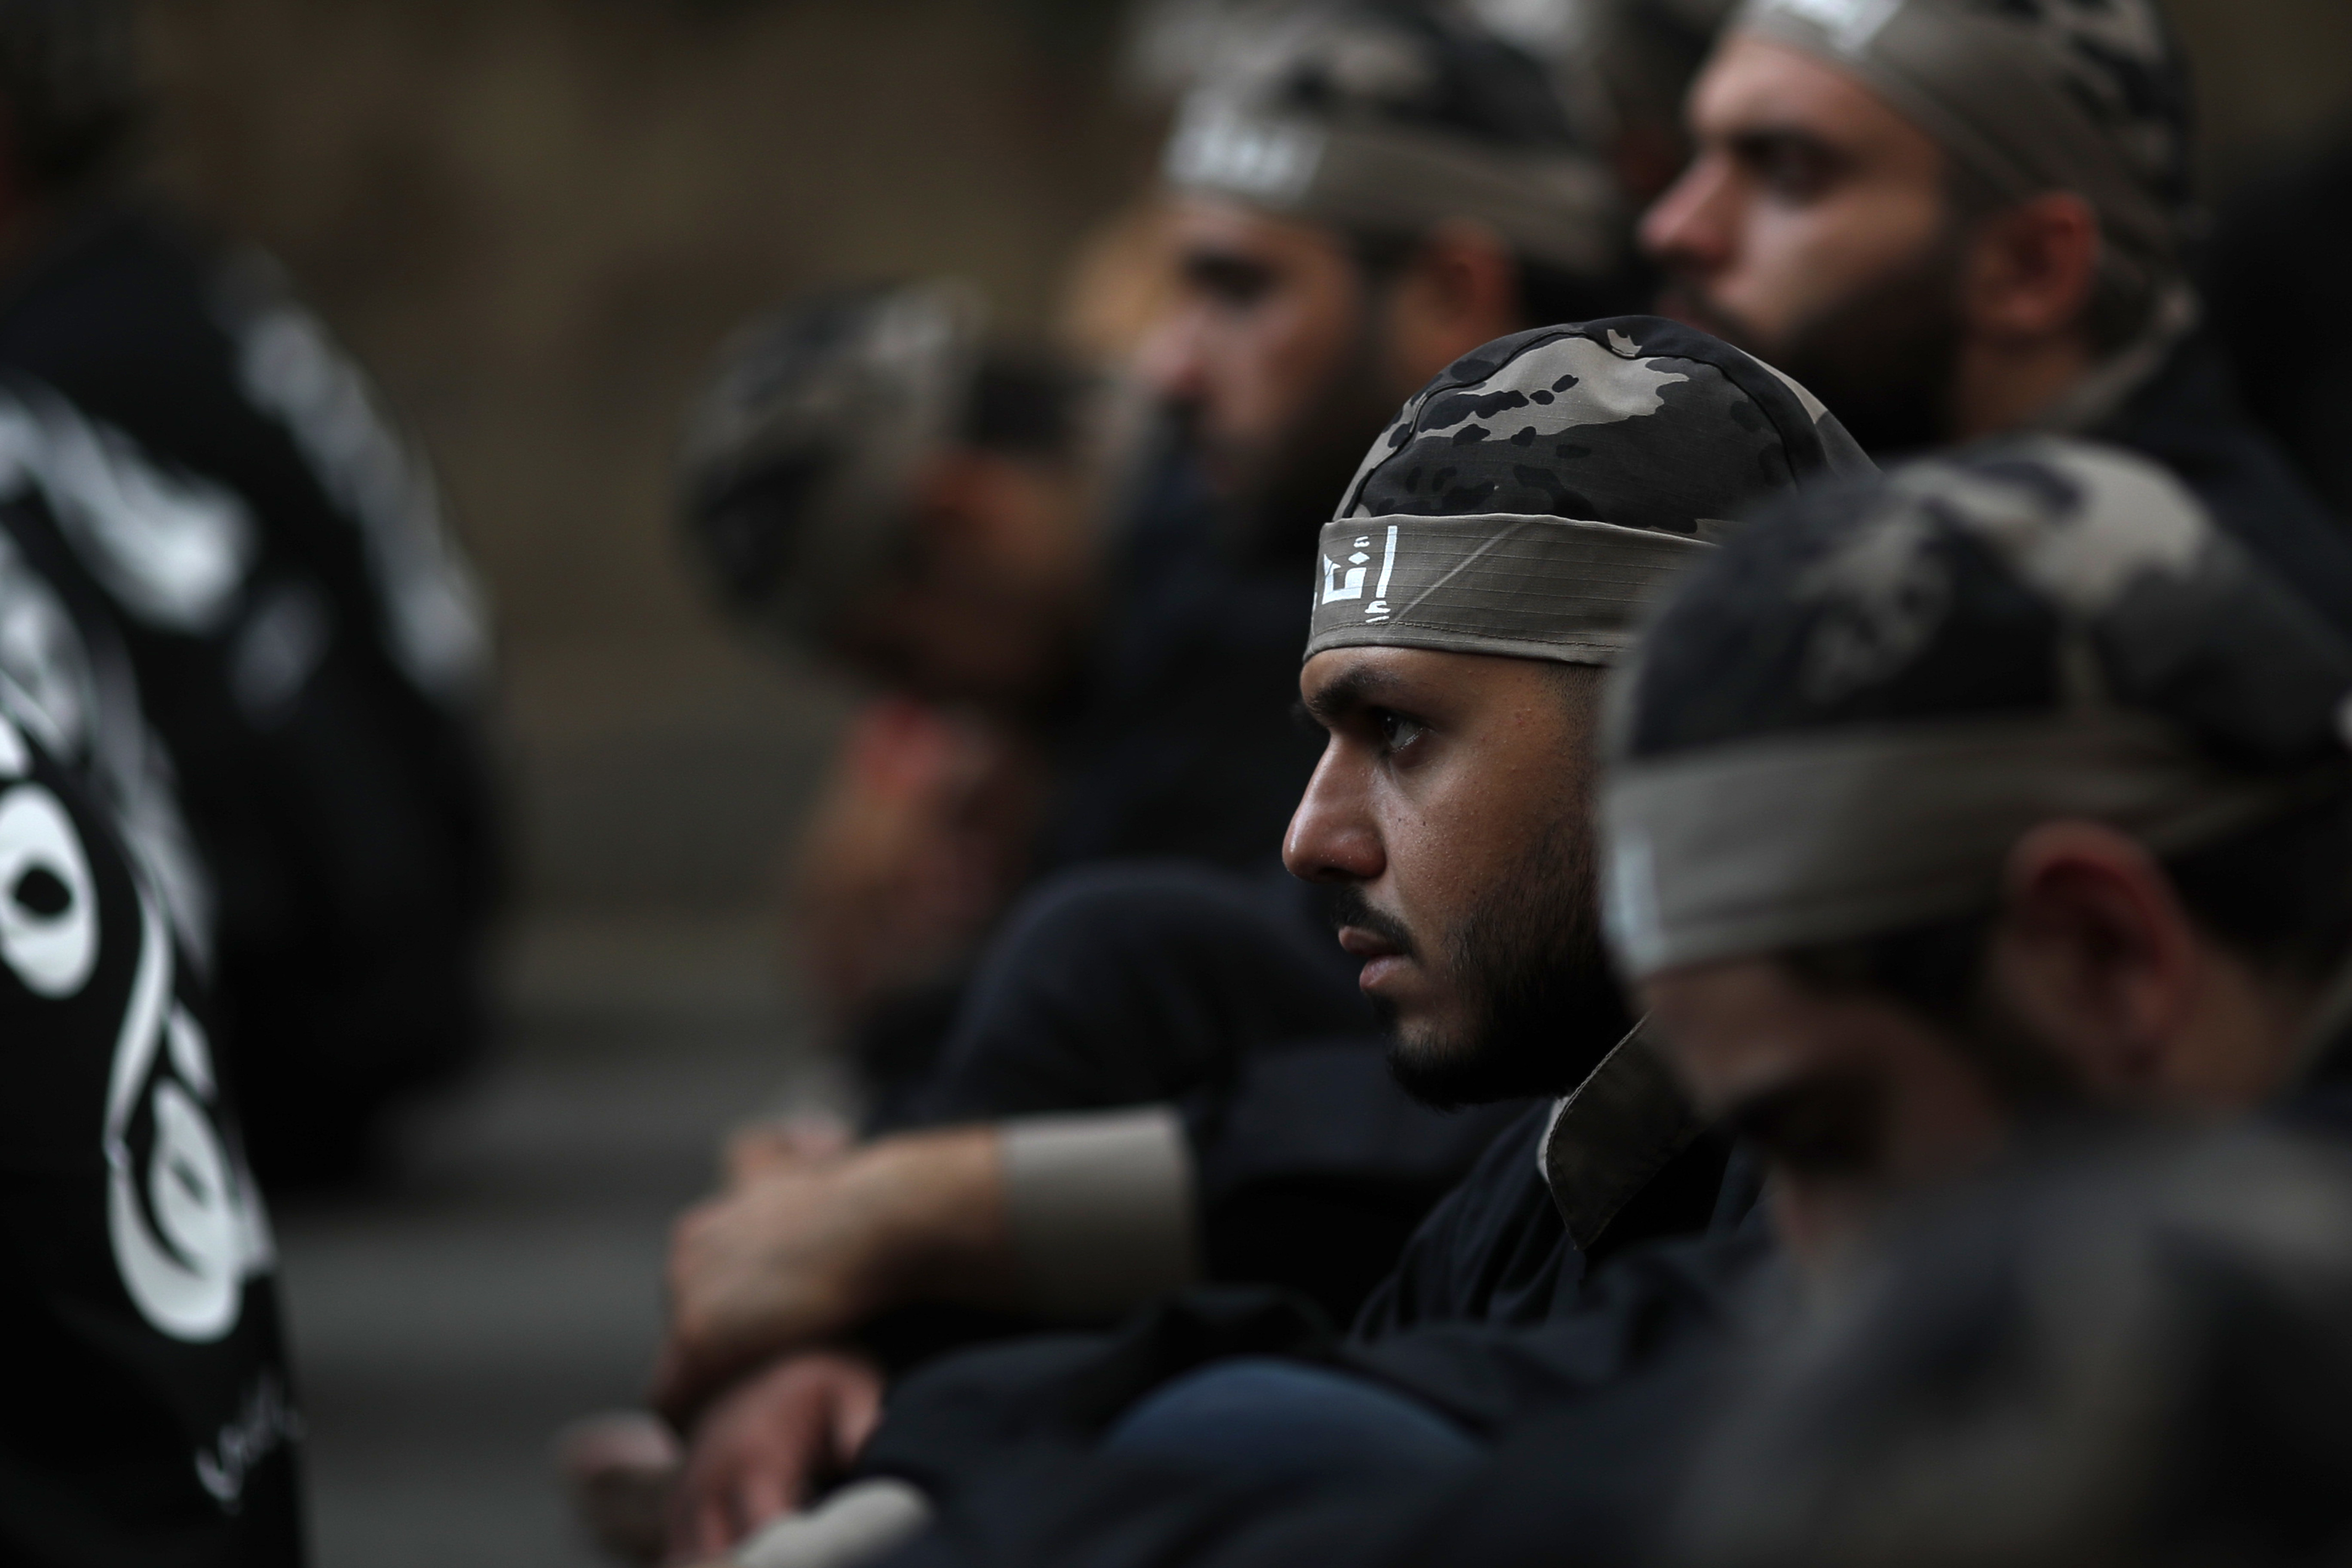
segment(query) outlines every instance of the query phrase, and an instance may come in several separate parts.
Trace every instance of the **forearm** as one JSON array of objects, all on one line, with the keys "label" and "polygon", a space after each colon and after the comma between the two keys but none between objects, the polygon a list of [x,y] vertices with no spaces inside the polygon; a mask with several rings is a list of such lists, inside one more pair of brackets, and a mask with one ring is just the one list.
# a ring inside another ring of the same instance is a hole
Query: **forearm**
[{"label": "forearm", "polygon": [[1011,1307],[1050,1320],[1065,1321],[1106,1318],[1193,1281],[1199,1274],[1194,1163],[1181,1119],[1169,1106],[1149,1106],[1126,1110],[1024,1118],[1002,1123],[999,1137],[1006,1231],[1013,1268]]}]

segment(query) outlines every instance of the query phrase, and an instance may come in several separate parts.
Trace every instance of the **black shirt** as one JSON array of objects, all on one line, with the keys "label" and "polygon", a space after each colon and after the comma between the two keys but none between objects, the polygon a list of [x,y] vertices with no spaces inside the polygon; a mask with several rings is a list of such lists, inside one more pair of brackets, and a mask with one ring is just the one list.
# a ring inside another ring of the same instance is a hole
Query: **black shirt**
[{"label": "black shirt", "polygon": [[0,1102],[0,1319],[11,1351],[0,1425],[0,1555],[46,1564],[298,1564],[303,1556],[295,1447],[300,1435],[277,1313],[271,1238],[211,1039],[206,1003],[162,910],[83,778],[43,749],[47,722],[12,682],[0,684],[0,1032],[12,1063],[11,1090]]},{"label": "black shirt", "polygon": [[483,1028],[477,952],[493,877],[490,818],[475,707],[486,648],[469,580],[441,531],[434,482],[381,417],[369,386],[258,258],[226,256],[157,212],[124,209],[88,215],[17,279],[0,304],[0,370],[8,379],[11,424],[35,426],[51,459],[31,479],[52,500],[59,581],[75,574],[115,611],[152,721],[177,763],[183,802],[216,888],[221,1011],[265,1167],[335,1161],[362,1144],[353,1136],[383,1094],[446,1070],[472,1053]]},{"label": "black shirt", "polygon": [[2248,414],[2214,345],[2202,334],[2190,336],[2121,407],[2084,434],[2134,449],[2170,469],[2213,512],[2216,521],[2339,629],[2352,632],[2352,539],[2293,467],[2278,445]]}]

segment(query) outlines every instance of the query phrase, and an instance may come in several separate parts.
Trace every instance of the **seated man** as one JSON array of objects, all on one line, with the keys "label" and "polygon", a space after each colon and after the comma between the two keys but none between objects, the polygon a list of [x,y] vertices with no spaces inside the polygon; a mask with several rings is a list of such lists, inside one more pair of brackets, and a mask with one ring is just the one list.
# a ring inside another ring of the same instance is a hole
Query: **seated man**
[{"label": "seated man", "polygon": [[[1384,1270],[1413,1225],[1485,1145],[1474,1129],[1421,1111],[1386,1081],[1378,1031],[1328,938],[1320,901],[1271,865],[1315,750],[1291,721],[1297,659],[1296,589],[1330,503],[1395,405],[1458,355],[1518,327],[1601,314],[1624,295],[1626,208],[1538,63],[1454,13],[1379,3],[1320,13],[1204,82],[1167,148],[1174,299],[1139,356],[1139,380],[1169,414],[1173,450],[1139,478],[1137,499],[1108,536],[1086,680],[1068,695],[1034,867],[1090,866],[1010,921],[929,1093],[893,1101],[894,1125],[965,1123],[1033,1110],[1126,1108],[1187,1089],[1187,1124],[1248,1156],[1206,1181],[1282,1185],[1281,1202],[1207,1205],[1200,1232],[1207,1267],[1229,1279],[1278,1274],[1346,1313]],[[740,1368],[733,1342],[711,1337],[694,1281],[729,1252],[747,1261],[774,1227],[753,1183],[702,1216],[694,1254],[681,1247],[680,1381],[663,1392],[681,1406]],[[1140,1237],[1188,1237],[1165,1177],[1220,1164],[1160,1115],[1106,1129],[1152,1179],[1100,1187],[1145,1196]],[[955,1192],[990,1139],[891,1142],[853,1165],[860,1193],[912,1207],[929,1173]],[[1146,853],[1263,863],[1264,883],[1100,863]],[[1225,1111],[1231,1062],[1266,1056],[1262,1111]],[[1319,1125],[1361,1134],[1305,1142],[1283,1135],[1300,1102],[1354,1108]],[[1167,1280],[1161,1273],[1123,1284],[1119,1305]],[[1045,1029],[1006,1027],[1010,1004]],[[781,1350],[799,1331],[780,1321],[768,1344]],[[1285,148],[1281,169],[1255,153]]]},{"label": "seated man", "polygon": [[[1591,1075],[1570,1111],[1546,1105],[1521,1118],[1423,1231],[1360,1330],[1371,1341],[1420,1322],[1540,1321],[1578,1300],[1586,1254],[1630,1237],[1702,1226],[1714,1206],[1722,1163],[1642,1048],[1612,1048],[1628,1024],[1601,961],[1582,826],[1598,668],[1625,646],[1651,588],[1706,548],[1706,534],[1762,491],[1789,494],[1865,466],[1832,417],[1768,367],[1705,336],[1653,319],[1629,318],[1517,334],[1466,357],[1414,398],[1379,443],[1327,531],[1303,690],[1331,738],[1294,825],[1288,852],[1293,869],[1337,892],[1342,945],[1361,966],[1360,984],[1394,1021],[1391,1067],[1420,1094],[1444,1103],[1565,1093]],[[929,1220],[930,1235],[1004,1245],[1025,1201],[1010,1135],[955,1132],[982,1152]],[[969,1290],[990,1281],[987,1253],[934,1250],[924,1264],[955,1263]],[[1303,1102],[1288,1122],[1292,1142],[1310,1148],[1332,1137]],[[793,1451],[822,1458],[830,1405],[794,1417],[815,1430]],[[812,1252],[802,1278],[860,1277]]]},{"label": "seated man", "polygon": [[[1603,810],[1612,944],[1649,1005],[1659,1046],[1705,1110],[1748,1135],[1771,1166],[1769,1223],[1796,1265],[1828,1277],[1852,1260],[1897,1195],[1974,1169],[2010,1145],[2062,1140],[2090,1110],[2222,1120],[2261,1110],[2342,1136],[2347,1032],[2342,977],[2352,949],[2352,753],[2340,716],[2352,687],[2352,648],[2258,566],[2174,480],[2123,455],[2047,440],[1994,447],[1782,508],[1690,575],[1651,628],[1619,697]],[[920,1470],[891,1430],[923,1415],[912,1387],[868,1458],[947,1500],[948,1548],[968,1562],[1246,1563],[1319,1553],[1374,1563],[1635,1562],[1656,1549],[1729,1337],[1724,1319],[1617,1363],[1592,1362],[1593,1333],[1572,1314],[1489,1352],[1486,1373],[1523,1390],[1490,1458],[1455,1458],[1426,1486],[1279,1486],[1225,1472],[1197,1439],[1181,1463],[1163,1432],[1129,1458],[1100,1366],[1043,1394],[992,1459],[959,1473]],[[1454,1415],[1405,1335],[1337,1358],[1349,1371]],[[1612,1279],[1694,1272],[1703,1253],[1738,1261],[1740,1237],[1714,1237],[1624,1259],[1595,1279],[1595,1311],[1609,1311]],[[1780,1267],[1751,1248],[1740,1269],[1769,1296]]]},{"label": "seated man", "polygon": [[1671,277],[1659,309],[1746,347],[1807,383],[1877,456],[2016,431],[2074,432],[2137,449],[2176,472],[2231,531],[2326,615],[2352,627],[2352,544],[2240,404],[2187,278],[2185,241],[2193,229],[2191,89],[2155,0],[1752,0],[1736,15],[1688,100],[1696,160],[1642,220],[1643,244]]}]

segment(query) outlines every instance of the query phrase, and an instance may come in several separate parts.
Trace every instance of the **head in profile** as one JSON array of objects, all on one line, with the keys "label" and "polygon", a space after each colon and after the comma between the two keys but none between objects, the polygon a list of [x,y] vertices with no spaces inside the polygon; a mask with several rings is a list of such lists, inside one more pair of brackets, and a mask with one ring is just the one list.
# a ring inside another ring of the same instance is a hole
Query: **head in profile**
[{"label": "head in profile", "polygon": [[1490,342],[1454,363],[1409,401],[1366,454],[1322,533],[1301,699],[1328,733],[1324,753],[1289,826],[1284,857],[1294,874],[1332,889],[1342,948],[1362,962],[1360,987],[1392,1028],[1391,1066],[1409,1090],[1437,1103],[1477,1102],[1572,1089],[1629,1026],[1601,941],[1590,820],[1602,674],[1632,646],[1638,617],[1665,584],[1700,560],[1748,506],[1815,489],[1869,466],[1836,420],[1802,389],[1752,357],[1703,333],[1652,317],[1622,317],[1531,330]]},{"label": "head in profile", "polygon": [[793,306],[744,330],[730,347],[688,426],[682,467],[682,511],[690,549],[728,609],[784,645],[927,698],[1020,710],[1052,698],[1069,679],[1092,620],[1097,564],[1085,462],[1083,390],[1076,377],[1046,359],[992,346],[977,296],[958,283],[932,282],[845,290]]},{"label": "head in profile", "polygon": [[1139,348],[1138,375],[1181,422],[1188,448],[1213,490],[1255,526],[1249,537],[1286,561],[1304,552],[1368,442],[1399,404],[1454,360],[1508,332],[1624,311],[1644,292],[1629,273],[1631,206],[1590,125],[1595,108],[1544,63],[1462,7],[1357,0],[1304,8],[1234,37],[1187,94],[1166,147],[1161,169],[1175,277],[1171,302]]}]

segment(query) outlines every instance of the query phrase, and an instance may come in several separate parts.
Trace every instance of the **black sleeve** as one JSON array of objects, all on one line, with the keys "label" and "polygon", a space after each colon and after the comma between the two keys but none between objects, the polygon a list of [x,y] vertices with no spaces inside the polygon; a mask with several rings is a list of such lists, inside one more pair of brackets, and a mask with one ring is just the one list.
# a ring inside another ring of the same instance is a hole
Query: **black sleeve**
[{"label": "black sleeve", "polygon": [[1759,1225],[1635,1247],[1595,1268],[1574,1310],[1534,1327],[1471,1322],[1433,1325],[1371,1342],[1352,1341],[1337,1353],[1337,1364],[1411,1395],[1474,1432],[1492,1437],[1547,1411],[1570,1406],[1633,1380],[1662,1361],[1725,1337],[1749,1280],[1775,1252]]},{"label": "black sleeve", "polygon": [[[1768,1247],[1722,1236],[1631,1252],[1599,1273],[1614,1281],[1572,1319],[1535,1331],[1429,1331],[1338,1352],[1339,1365],[1395,1373],[1407,1342],[1481,1340],[1514,1410],[1482,1431],[1492,1450],[1467,1472],[1414,1486],[1265,1482],[1245,1473],[1205,1479],[1092,1447],[1102,1421],[1064,1424],[1050,1443],[1006,1433],[934,1494],[940,1514],[929,1536],[889,1561],[889,1568],[1283,1568],[1300,1563],[1346,1563],[1364,1568],[1433,1568],[1468,1562],[1490,1568],[1569,1563],[1632,1568],[1655,1557],[1687,1462],[1738,1342],[1732,1325]],[[1460,1372],[1459,1357],[1423,1363]]]},{"label": "black sleeve", "polygon": [[11,1347],[9,1392],[0,1414],[0,1559],[82,1568],[134,1568],[164,1562],[292,1568],[303,1559],[295,1446],[300,1437],[280,1330],[267,1223],[242,1152],[233,1095],[213,1053],[208,1005],[160,907],[139,883],[106,810],[40,746],[41,726],[10,687],[0,696],[0,1048],[8,1058],[10,1092],[0,1100],[0,1328]]},{"label": "black sleeve", "polygon": [[1417,1222],[1483,1151],[1511,1108],[1443,1113],[1412,1102],[1385,1067],[1386,1045],[1309,888],[1282,874],[1248,876],[1174,861],[1098,865],[1048,879],[1017,909],[980,968],[935,1075],[895,1125],[944,1123],[1167,1103],[1181,1111],[1193,1154],[1206,1276],[1215,1281],[1271,1283],[1304,1292],[1336,1317],[1349,1316],[1392,1262]]}]

